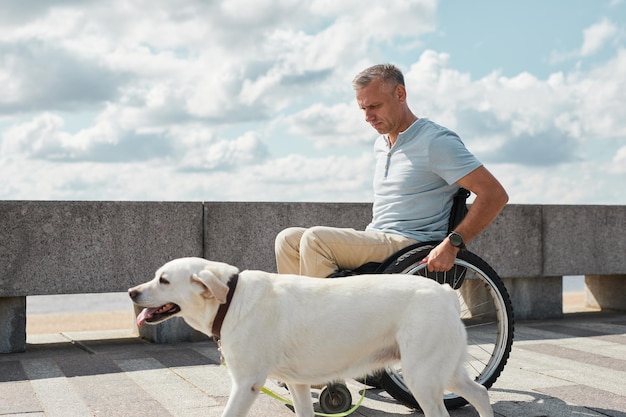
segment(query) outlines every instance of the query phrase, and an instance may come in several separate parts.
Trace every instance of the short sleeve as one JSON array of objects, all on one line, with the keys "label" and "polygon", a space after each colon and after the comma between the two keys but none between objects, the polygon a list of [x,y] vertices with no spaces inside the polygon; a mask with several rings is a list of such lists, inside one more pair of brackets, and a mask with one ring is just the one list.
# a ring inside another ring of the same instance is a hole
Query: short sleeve
[{"label": "short sleeve", "polygon": [[439,135],[431,141],[429,150],[430,160],[430,164],[432,171],[441,177],[449,184],[453,184],[482,165],[482,164],[465,146],[460,138],[454,132],[449,131]]}]

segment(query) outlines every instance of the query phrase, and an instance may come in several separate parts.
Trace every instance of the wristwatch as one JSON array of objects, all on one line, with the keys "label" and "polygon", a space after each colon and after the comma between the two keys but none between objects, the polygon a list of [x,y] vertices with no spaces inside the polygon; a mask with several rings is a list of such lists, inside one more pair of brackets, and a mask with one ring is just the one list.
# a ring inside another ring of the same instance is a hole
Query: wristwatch
[{"label": "wristwatch", "polygon": [[453,231],[448,236],[450,243],[453,247],[456,247],[462,250],[466,248],[465,245],[464,240],[462,235],[458,233]]}]

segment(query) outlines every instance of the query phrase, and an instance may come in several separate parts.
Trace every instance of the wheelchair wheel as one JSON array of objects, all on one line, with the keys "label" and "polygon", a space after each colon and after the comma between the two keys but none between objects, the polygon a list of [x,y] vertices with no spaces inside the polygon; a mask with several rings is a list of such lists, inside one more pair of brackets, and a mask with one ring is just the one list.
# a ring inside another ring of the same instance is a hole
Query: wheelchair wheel
[{"label": "wheelchair wheel", "polygon": [[[423,276],[444,283],[449,283],[456,291],[461,304],[461,316],[466,328],[468,340],[468,360],[466,366],[470,377],[489,389],[500,375],[508,359],[512,346],[514,330],[514,320],[511,301],[502,281],[495,271],[483,260],[475,254],[465,251],[459,252],[452,270],[442,273],[427,272],[426,265],[418,264],[430,251],[434,245],[418,246],[398,257],[395,262],[386,265],[384,273],[399,273]],[[382,374],[379,381],[382,387],[394,398],[401,403],[411,408],[420,408],[403,379],[400,365],[386,369]],[[444,403],[449,410],[468,404],[466,400],[448,391],[444,396]]]}]

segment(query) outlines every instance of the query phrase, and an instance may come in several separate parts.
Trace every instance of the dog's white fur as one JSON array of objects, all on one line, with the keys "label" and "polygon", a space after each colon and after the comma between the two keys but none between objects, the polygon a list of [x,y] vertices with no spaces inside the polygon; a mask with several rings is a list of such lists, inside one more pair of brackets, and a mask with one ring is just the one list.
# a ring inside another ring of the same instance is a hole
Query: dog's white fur
[{"label": "dog's white fur", "polygon": [[[221,330],[222,352],[233,380],[231,394],[222,417],[245,417],[267,378],[272,378],[286,382],[292,395],[297,417],[312,417],[314,414],[309,385],[359,376],[401,360],[405,381],[427,417],[449,417],[443,403],[444,390],[449,390],[467,399],[478,411],[481,417],[493,417],[486,389],[470,379],[464,367],[466,355],[466,331],[459,317],[459,302],[451,288],[428,279],[402,275],[369,275],[332,279],[318,279],[299,276],[273,274],[260,271],[243,271]],[[169,303],[176,303],[182,310],[175,316],[182,316],[190,326],[209,335],[219,304],[225,302],[229,277],[240,272],[235,266],[196,258],[180,258],[167,263],[156,271],[154,279],[129,290],[133,302],[144,307],[157,307]],[[152,320],[157,323],[170,317]]]}]

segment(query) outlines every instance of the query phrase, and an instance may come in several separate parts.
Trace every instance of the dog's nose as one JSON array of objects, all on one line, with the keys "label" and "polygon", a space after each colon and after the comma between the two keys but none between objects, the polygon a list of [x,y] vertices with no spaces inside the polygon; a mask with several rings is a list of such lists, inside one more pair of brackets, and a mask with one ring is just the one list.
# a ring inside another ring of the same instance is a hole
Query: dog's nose
[{"label": "dog's nose", "polygon": [[129,297],[132,299],[135,299],[138,293],[138,291],[133,288],[132,288],[128,290]]}]

